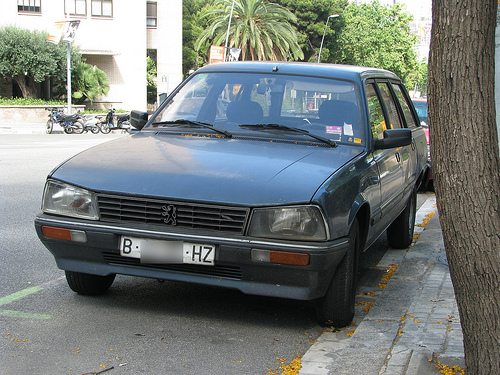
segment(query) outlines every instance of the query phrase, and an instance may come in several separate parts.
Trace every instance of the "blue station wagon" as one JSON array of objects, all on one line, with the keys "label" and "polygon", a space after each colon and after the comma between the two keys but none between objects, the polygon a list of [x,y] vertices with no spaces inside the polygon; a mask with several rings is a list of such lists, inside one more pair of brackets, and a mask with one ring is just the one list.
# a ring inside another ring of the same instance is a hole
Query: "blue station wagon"
[{"label": "blue station wagon", "polygon": [[416,206],[416,191],[423,178],[427,162],[426,139],[411,101],[400,79],[391,72],[370,68],[325,64],[274,62],[237,62],[213,64],[200,69],[183,82],[150,117],[146,112],[132,111],[131,121],[136,130],[133,134],[90,149],[71,158],[54,169],[47,178],[41,212],[35,219],[36,232],[65,274],[70,288],[79,294],[94,295],[106,292],[117,274],[172,280],[238,289],[247,294],[315,301],[318,321],[340,327],[350,324],[354,313],[358,256],[386,231],[389,243],[393,248],[406,248],[412,243]]}]

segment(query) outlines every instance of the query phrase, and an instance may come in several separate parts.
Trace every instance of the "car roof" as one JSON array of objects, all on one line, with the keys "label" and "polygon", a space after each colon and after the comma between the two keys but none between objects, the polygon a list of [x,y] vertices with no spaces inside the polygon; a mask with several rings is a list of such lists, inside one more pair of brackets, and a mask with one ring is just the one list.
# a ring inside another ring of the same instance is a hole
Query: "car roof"
[{"label": "car roof", "polygon": [[210,64],[198,70],[196,73],[221,72],[246,72],[284,74],[291,74],[309,76],[326,77],[353,80],[362,80],[368,78],[387,78],[400,80],[396,74],[386,70],[374,68],[348,65],[317,63],[291,62],[269,61],[265,62],[259,61],[243,61],[241,62],[230,62]]}]

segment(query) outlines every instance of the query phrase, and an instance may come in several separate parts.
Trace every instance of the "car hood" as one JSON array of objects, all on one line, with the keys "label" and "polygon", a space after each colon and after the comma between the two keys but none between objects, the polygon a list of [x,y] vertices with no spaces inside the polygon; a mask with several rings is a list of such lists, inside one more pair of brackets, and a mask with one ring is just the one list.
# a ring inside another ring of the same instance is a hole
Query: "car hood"
[{"label": "car hood", "polygon": [[161,197],[172,199],[242,205],[261,205],[309,202],[324,181],[347,162],[361,153],[363,148],[345,145],[334,148],[322,147],[285,142],[237,139],[225,139],[139,133],[134,135],[98,145],[71,158],[53,171],[50,177],[98,192]]}]

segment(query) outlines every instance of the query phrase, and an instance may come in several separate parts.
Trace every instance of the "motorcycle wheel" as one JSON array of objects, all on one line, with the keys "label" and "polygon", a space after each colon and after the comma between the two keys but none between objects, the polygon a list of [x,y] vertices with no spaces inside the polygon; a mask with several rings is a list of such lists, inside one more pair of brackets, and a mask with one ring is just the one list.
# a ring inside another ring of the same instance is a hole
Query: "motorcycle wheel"
[{"label": "motorcycle wheel", "polygon": [[53,121],[49,119],[46,124],[46,132],[47,134],[51,134],[53,130]]},{"label": "motorcycle wheel", "polygon": [[73,133],[73,128],[70,126],[65,126],[64,128],[64,132],[67,134],[69,134]]},{"label": "motorcycle wheel", "polygon": [[103,134],[107,134],[110,133],[111,129],[110,130],[109,124],[105,123],[103,124],[101,124],[101,131]]},{"label": "motorcycle wheel", "polygon": [[72,125],[73,131],[75,134],[80,134],[82,133],[84,129],[84,125],[83,121],[79,119],[80,120],[75,121]]},{"label": "motorcycle wheel", "polygon": [[100,130],[98,126],[95,126],[91,128],[92,135],[93,134],[98,134]]}]

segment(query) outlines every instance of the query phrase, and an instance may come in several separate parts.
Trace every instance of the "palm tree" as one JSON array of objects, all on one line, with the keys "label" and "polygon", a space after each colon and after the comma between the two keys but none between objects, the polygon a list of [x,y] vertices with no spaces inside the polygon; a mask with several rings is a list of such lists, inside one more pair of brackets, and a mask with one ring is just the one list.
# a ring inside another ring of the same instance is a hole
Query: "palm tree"
[{"label": "palm tree", "polygon": [[[296,16],[287,9],[275,3],[270,3],[265,0],[234,0],[234,9],[231,23],[228,47],[241,48],[241,60],[285,60],[289,57],[294,60],[303,58],[303,53],[298,43],[295,28],[291,25],[297,21]],[[216,8],[208,10],[203,16],[212,19],[211,25],[201,33],[195,44],[195,49],[199,50],[208,41],[215,45],[222,45],[225,41],[233,0],[215,0]]]}]

